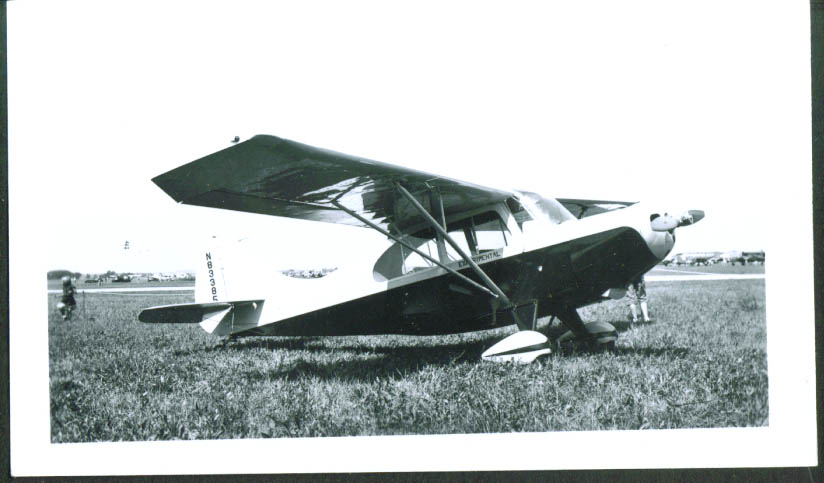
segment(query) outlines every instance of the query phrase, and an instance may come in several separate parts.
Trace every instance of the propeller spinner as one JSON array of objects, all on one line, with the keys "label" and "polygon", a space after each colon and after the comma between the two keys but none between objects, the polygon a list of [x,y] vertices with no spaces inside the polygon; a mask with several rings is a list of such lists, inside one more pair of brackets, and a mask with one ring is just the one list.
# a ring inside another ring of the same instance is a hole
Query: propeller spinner
[{"label": "propeller spinner", "polygon": [[704,212],[701,210],[688,210],[679,216],[675,216],[667,214],[651,217],[651,229],[658,232],[667,232],[679,227],[692,225],[704,218]]}]

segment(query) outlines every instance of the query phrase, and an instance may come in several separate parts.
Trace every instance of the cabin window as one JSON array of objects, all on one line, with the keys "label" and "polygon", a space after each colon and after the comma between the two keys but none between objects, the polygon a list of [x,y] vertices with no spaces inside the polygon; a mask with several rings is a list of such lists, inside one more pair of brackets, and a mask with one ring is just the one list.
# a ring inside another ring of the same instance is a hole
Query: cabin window
[{"label": "cabin window", "polygon": [[[448,223],[448,234],[465,253],[472,256],[503,248],[512,242],[512,235],[498,213],[493,210],[460,220]],[[373,270],[376,280],[387,280],[437,266],[429,260],[399,243],[394,243],[377,261]],[[432,228],[427,228],[403,239],[410,245],[434,259],[447,264],[461,260],[461,256],[450,244],[444,241],[444,259],[439,255],[437,235]]]},{"label": "cabin window", "polygon": [[[509,231],[497,212],[486,212],[449,225],[449,235],[464,252],[472,256],[505,247],[508,242]],[[447,244],[447,251],[450,261],[461,260],[460,255],[451,245]]]},{"label": "cabin window", "polygon": [[[448,224],[448,234],[464,253],[472,256],[505,247],[508,241],[509,231],[497,212],[486,212],[466,219]],[[418,249],[434,258],[439,259],[435,232],[431,228],[417,234],[414,238],[417,242],[422,242]],[[403,247],[403,251],[405,255],[403,274],[434,266],[430,261]],[[445,246],[447,258],[446,262],[450,263],[462,259],[457,250],[445,241]],[[426,236],[425,242],[422,236]]]},{"label": "cabin window", "polygon": [[[403,246],[398,244],[402,260],[402,274],[414,272],[435,266],[436,265],[419,254]],[[428,239],[417,237],[408,237],[405,241],[423,253],[438,261],[438,254],[437,243],[434,237]]]},{"label": "cabin window", "polygon": [[496,213],[488,213],[494,216],[486,220],[482,220],[474,226],[475,236],[477,240],[478,251],[482,253],[504,247],[508,245],[508,239],[511,235],[505,224]]}]

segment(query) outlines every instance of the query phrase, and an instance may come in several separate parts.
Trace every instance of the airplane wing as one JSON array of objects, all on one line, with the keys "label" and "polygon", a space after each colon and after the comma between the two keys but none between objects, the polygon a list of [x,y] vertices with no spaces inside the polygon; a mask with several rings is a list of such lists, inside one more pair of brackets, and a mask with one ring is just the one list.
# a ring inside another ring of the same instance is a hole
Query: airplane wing
[{"label": "airplane wing", "polygon": [[430,208],[429,192],[435,187],[440,193],[446,216],[505,200],[515,193],[485,187],[388,164],[326,150],[267,135],[257,135],[250,139],[177,168],[154,178],[156,184],[179,203],[301,219],[359,226],[368,226],[334,206],[334,201],[384,229],[403,230],[422,221],[419,213],[395,190],[395,183],[400,184],[415,196],[423,206]]},{"label": "airplane wing", "polygon": [[598,200],[568,199],[564,198],[558,198],[557,200],[578,219],[627,207],[638,202]]}]

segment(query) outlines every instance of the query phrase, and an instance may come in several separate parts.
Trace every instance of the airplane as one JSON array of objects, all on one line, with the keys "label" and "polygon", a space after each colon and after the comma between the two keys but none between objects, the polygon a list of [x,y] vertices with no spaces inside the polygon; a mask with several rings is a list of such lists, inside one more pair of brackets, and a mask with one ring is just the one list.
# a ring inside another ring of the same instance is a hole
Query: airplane
[{"label": "airplane", "polygon": [[126,273],[119,273],[114,275],[111,281],[113,282],[117,282],[121,283],[130,282],[132,281],[132,278],[130,274]]},{"label": "airplane", "polygon": [[728,263],[732,265],[739,263],[742,265],[752,264],[765,263],[765,255],[764,251],[750,252],[744,252],[735,250],[731,250],[723,253],[719,256],[724,263]]},{"label": "airplane", "polygon": [[148,281],[151,282],[171,281],[176,279],[176,276],[166,273],[153,273],[148,277]]},{"label": "airplane", "polygon": [[194,276],[187,272],[178,272],[173,274],[171,279],[178,280],[194,280]]},{"label": "airplane", "polygon": [[752,252],[743,252],[742,255],[746,262],[752,264],[765,264],[765,253],[762,249],[762,251]]},{"label": "airplane", "polygon": [[[550,198],[531,192],[490,188],[389,164],[343,154],[268,135],[259,135],[155,177],[152,181],[178,203],[367,228],[382,234],[391,244],[383,253],[376,253],[371,284],[351,284],[340,269],[319,278],[299,279],[253,266],[238,266],[215,245],[201,252],[195,286],[195,302],[146,308],[137,317],[143,323],[198,323],[207,332],[230,340],[242,336],[333,336],[395,334],[433,335],[459,333],[516,325],[519,330],[483,352],[482,360],[527,363],[551,352],[551,346],[569,338],[592,348],[614,348],[617,332],[611,324],[600,322],[583,323],[577,308],[624,295],[629,282],[654,267],[674,246],[676,229],[696,223],[705,216],[702,210],[691,210],[675,215],[635,202]],[[537,330],[537,319],[549,316],[559,319],[568,332],[553,341]]]},{"label": "airplane", "polygon": [[673,264],[678,265],[689,265],[694,266],[715,264],[719,256],[719,252],[692,252],[690,253],[680,253],[671,258],[663,260],[663,264],[666,266]]},{"label": "airplane", "polygon": [[722,254],[722,258],[724,263],[728,263],[732,265],[739,263],[742,265],[746,265],[746,259],[741,251],[732,250]]}]

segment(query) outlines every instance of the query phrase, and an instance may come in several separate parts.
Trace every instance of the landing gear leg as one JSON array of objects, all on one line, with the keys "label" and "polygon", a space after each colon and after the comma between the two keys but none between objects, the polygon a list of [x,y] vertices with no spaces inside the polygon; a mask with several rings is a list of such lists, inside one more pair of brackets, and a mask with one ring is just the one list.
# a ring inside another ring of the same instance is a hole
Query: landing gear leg
[{"label": "landing gear leg", "polygon": [[533,300],[527,304],[512,308],[512,315],[520,331],[521,330],[528,330],[535,331],[537,327],[537,301]]},{"label": "landing gear leg", "polygon": [[566,306],[555,314],[569,330],[555,341],[557,349],[560,349],[561,342],[572,339],[578,342],[585,344],[585,346],[595,350],[604,349],[613,350],[615,347],[615,341],[617,338],[617,331],[612,325],[604,322],[594,322],[587,324],[583,322],[575,308]]},{"label": "landing gear leg", "polygon": [[561,321],[574,335],[583,340],[587,340],[591,338],[591,335],[585,326],[585,325],[577,311],[574,307],[565,306],[555,314]]}]

